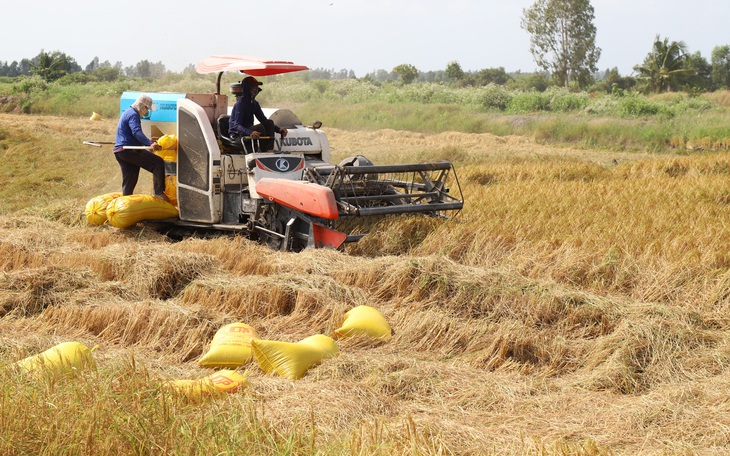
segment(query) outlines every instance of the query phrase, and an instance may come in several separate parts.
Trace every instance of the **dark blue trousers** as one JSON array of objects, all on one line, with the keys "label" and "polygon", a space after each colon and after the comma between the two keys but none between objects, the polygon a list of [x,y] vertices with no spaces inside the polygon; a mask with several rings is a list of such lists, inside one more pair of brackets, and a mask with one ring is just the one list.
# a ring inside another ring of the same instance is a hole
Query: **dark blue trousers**
[{"label": "dark blue trousers", "polygon": [[140,167],[153,174],[154,195],[158,195],[164,193],[165,187],[165,171],[164,160],[159,156],[147,150],[121,150],[114,153],[116,159],[120,166],[122,174],[122,190],[123,196],[132,195],[138,182]]}]

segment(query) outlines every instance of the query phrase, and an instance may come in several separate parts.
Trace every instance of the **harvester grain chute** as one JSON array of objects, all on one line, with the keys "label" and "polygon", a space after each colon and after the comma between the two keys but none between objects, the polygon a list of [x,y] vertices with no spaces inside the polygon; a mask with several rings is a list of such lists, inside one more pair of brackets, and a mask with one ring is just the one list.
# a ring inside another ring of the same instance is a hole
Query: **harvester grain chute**
[{"label": "harvester grain chute", "polygon": [[[329,144],[319,122],[306,127],[293,112],[283,109],[264,109],[265,114],[278,125],[288,130],[286,137],[275,136],[276,151],[270,152],[252,152],[243,143],[237,144],[227,134],[229,112],[228,97],[220,92],[222,73],[230,71],[256,76],[264,76],[303,70],[307,67],[289,62],[234,56],[214,56],[196,63],[198,73],[217,73],[216,89],[214,94],[192,94],[148,93],[157,107],[141,124],[149,137],[177,134],[177,158],[169,172],[176,174],[179,218],[153,222],[156,226],[171,231],[237,231],[277,249],[298,251],[310,247],[339,247],[346,242],[355,242],[366,234],[363,220],[393,215],[416,214],[444,217],[447,212],[459,211],[463,206],[463,196],[452,164],[447,161],[397,165],[376,165],[360,155],[346,159],[335,165],[330,162]],[[126,109],[139,92],[124,92],[120,110]]]}]

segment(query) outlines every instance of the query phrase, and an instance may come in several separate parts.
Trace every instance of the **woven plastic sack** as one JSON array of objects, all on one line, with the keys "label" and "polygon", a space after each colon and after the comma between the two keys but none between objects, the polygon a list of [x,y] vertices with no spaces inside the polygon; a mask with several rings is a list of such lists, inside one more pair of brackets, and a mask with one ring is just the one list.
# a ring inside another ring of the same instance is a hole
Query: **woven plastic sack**
[{"label": "woven plastic sack", "polygon": [[171,391],[174,394],[180,395],[194,401],[199,401],[206,397],[234,393],[241,389],[246,387],[248,382],[246,376],[233,370],[221,370],[204,378],[191,380],[187,379],[171,381],[166,385]]},{"label": "woven plastic sack", "polygon": [[165,165],[165,188],[164,192],[172,205],[177,206],[177,178],[176,173],[177,151],[177,140],[175,135],[164,135],[158,139],[157,143],[164,148],[154,153],[164,159]]},{"label": "woven plastic sack", "polygon": [[159,138],[157,142],[162,148],[164,150],[177,149],[177,139],[176,135],[172,134],[170,135],[164,135]]},{"label": "woven plastic sack", "polygon": [[165,175],[165,187],[164,194],[168,197],[170,204],[177,207],[178,204],[177,199],[177,175]]},{"label": "woven plastic sack", "polygon": [[144,195],[136,194],[134,195],[122,196],[113,200],[109,205],[106,212],[108,221],[112,226],[119,228],[125,228],[143,220],[160,220],[173,217],[177,217],[179,213],[177,208],[168,202],[162,200],[151,195]]},{"label": "woven plastic sack", "polygon": [[41,353],[25,358],[13,364],[25,373],[55,375],[74,374],[80,371],[95,367],[95,362],[92,355],[93,350],[78,342],[63,342]]},{"label": "woven plastic sack", "polygon": [[[161,150],[155,152],[155,154],[161,157],[164,161],[169,162],[177,162],[177,151],[175,147],[171,148],[164,148]],[[158,144],[161,139],[162,141],[162,137],[158,142]]]},{"label": "woven plastic sack", "polygon": [[116,198],[121,196],[121,193],[116,192],[97,196],[88,201],[85,208],[85,213],[87,221],[90,225],[98,226],[104,224],[107,220],[107,216],[106,212],[109,204]]},{"label": "woven plastic sack", "polygon": [[256,331],[250,326],[239,322],[226,325],[219,329],[213,337],[210,348],[207,352],[198,362],[199,366],[211,368],[224,368],[235,369],[251,361],[252,357],[251,343],[252,339],[258,338]]},{"label": "woven plastic sack", "polygon": [[252,340],[251,346],[254,356],[262,370],[269,374],[274,373],[282,377],[292,380],[296,380],[302,377],[312,367],[319,364],[325,359],[339,356],[339,349],[336,342],[331,338],[325,335],[317,334],[295,343],[257,339]]},{"label": "woven plastic sack", "polygon": [[357,336],[366,336],[386,341],[390,339],[392,334],[391,328],[383,316],[377,309],[365,305],[361,305],[353,308],[346,313],[341,327],[335,330],[335,333],[338,338]]}]

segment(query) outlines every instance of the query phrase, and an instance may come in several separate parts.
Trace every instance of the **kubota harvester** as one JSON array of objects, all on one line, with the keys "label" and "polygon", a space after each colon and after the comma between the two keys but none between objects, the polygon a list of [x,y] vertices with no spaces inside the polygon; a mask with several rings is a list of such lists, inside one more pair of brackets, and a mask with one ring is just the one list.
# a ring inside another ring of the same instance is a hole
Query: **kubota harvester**
[{"label": "kubota harvester", "polygon": [[[175,134],[177,138],[177,161],[167,163],[167,173],[176,175],[179,217],[154,223],[172,230],[224,230],[241,232],[276,249],[297,251],[310,247],[339,247],[346,242],[357,241],[365,234],[366,219],[397,214],[421,214],[444,217],[445,213],[462,209],[463,197],[452,164],[448,161],[376,166],[363,156],[354,156],[336,164],[331,164],[329,144],[319,122],[306,127],[292,111],[284,109],[264,109],[265,114],[277,125],[288,130],[286,137],[275,136],[275,151],[266,153],[256,152],[246,145],[247,139],[236,141],[228,136],[229,104],[228,95],[221,93],[221,78],[226,71],[259,77],[309,69],[287,61],[276,61],[236,56],[213,56],[198,62],[195,67],[200,74],[217,73],[215,92],[208,94],[148,93],[155,104],[148,118],[142,120],[143,131],[150,137]],[[120,111],[124,111],[138,96],[140,92],[126,92],[122,95]]]}]

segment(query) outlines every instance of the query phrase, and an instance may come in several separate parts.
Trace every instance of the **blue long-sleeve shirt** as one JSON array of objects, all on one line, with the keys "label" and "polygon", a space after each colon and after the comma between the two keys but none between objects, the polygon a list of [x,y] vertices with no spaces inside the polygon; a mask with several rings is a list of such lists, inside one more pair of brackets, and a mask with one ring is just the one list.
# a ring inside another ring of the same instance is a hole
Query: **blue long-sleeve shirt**
[{"label": "blue long-sleeve shirt", "polygon": [[150,146],[153,142],[142,132],[140,116],[138,112],[131,107],[124,111],[119,120],[115,140],[115,151],[125,146]]},{"label": "blue long-sleeve shirt", "polygon": [[[254,123],[254,116],[262,123],[267,120],[258,101],[246,94],[237,100],[232,109],[229,121],[229,136],[250,136],[252,132],[251,128]],[[275,132],[280,133],[280,127],[275,125]]]}]

